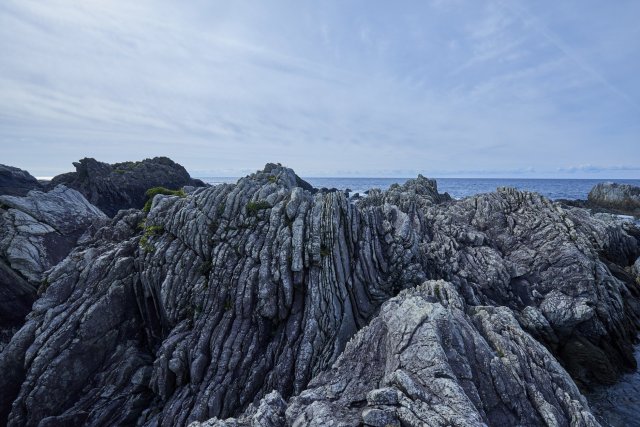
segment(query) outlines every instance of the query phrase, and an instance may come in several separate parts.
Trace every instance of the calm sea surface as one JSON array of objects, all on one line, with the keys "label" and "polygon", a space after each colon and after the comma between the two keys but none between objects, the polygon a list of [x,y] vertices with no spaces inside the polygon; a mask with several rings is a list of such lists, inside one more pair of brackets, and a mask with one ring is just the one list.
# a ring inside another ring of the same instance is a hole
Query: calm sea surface
[{"label": "calm sea surface", "polygon": [[[585,179],[531,179],[509,178],[437,178],[439,192],[447,192],[453,197],[457,199],[477,194],[495,191],[499,187],[505,186],[540,193],[552,199],[586,199],[591,188],[597,183],[611,181],[621,183],[626,183],[640,186],[640,179],[629,180]],[[391,184],[396,183],[403,184],[408,178],[303,178],[316,188],[336,188],[341,190],[350,189],[354,193],[361,193],[372,188],[388,189]],[[239,178],[219,177],[199,177],[204,181],[210,184],[229,183],[235,183]]]}]

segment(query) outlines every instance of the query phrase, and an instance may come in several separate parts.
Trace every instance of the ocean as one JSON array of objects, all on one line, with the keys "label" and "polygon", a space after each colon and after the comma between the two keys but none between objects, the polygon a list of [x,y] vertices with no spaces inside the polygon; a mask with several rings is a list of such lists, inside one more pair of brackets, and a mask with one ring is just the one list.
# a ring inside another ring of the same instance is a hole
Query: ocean
[{"label": "ocean", "polygon": [[[436,178],[439,192],[448,192],[454,199],[459,199],[477,194],[495,191],[499,187],[505,186],[539,193],[551,199],[568,199],[573,200],[586,199],[591,188],[598,183],[611,181],[619,183],[625,183],[640,186],[640,179],[537,179],[515,178]],[[304,179],[315,187],[336,188],[342,190],[350,189],[354,193],[362,194],[367,190],[373,188],[387,189],[391,185],[395,183],[401,184],[411,178],[317,178],[312,177]],[[204,181],[213,185],[223,183],[234,183],[240,178],[220,177],[198,177]]]}]

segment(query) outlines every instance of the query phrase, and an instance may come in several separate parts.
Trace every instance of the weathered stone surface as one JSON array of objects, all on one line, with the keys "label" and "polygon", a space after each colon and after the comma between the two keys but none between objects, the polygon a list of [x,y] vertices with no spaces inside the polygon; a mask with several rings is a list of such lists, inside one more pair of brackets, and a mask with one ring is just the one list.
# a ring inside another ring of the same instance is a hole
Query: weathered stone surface
[{"label": "weathered stone surface", "polygon": [[442,281],[430,281],[417,288],[405,291],[385,304],[377,317],[354,337],[332,368],[315,377],[301,394],[292,398],[286,412],[288,425],[332,425],[357,426],[362,422],[373,426],[396,425],[419,426],[483,425],[498,426],[526,425],[589,426],[599,425],[589,410],[588,404],[568,374],[546,349],[521,328],[512,312],[505,307],[466,306],[452,284]]},{"label": "weathered stone surface", "polygon": [[[640,254],[637,229],[592,216],[582,209],[566,210],[539,195],[507,189],[458,201],[437,193],[436,182],[420,177],[384,192],[375,189],[356,201],[337,191],[313,191],[289,169],[271,164],[236,184],[194,189],[185,197],[156,195],[149,214],[122,210],[106,227],[91,227],[79,246],[47,275],[51,284],[0,357],[0,371],[12,374],[0,379],[0,421],[13,425],[61,424],[174,426],[212,419],[212,425],[277,425],[285,415],[282,398],[289,399],[286,423],[337,421],[343,425],[402,421],[411,425],[433,416],[435,426],[455,419],[473,425],[496,422],[596,425],[574,382],[550,354],[557,356],[580,384],[609,382],[636,364],[630,354],[640,318],[639,292],[630,268]],[[404,289],[412,289],[428,279],[444,279],[401,294],[378,313],[381,305]],[[344,352],[348,340],[370,323]]]},{"label": "weathered stone surface", "polygon": [[41,185],[36,178],[35,178],[26,171],[13,167],[0,164],[0,195],[25,196],[29,191],[42,189]]},{"label": "weathered stone surface", "polygon": [[107,218],[100,210],[91,204],[78,192],[60,185],[49,192],[32,191],[23,197],[2,195],[0,201],[0,329],[20,325],[36,297],[36,291],[45,279],[44,273],[60,261],[70,252],[86,229],[96,221]]},{"label": "weathered stone surface", "polygon": [[640,187],[627,184],[622,184],[607,182],[605,183],[600,183],[594,186],[589,193],[588,198],[588,202],[590,206],[598,207],[612,210],[618,212],[633,215],[640,215]]},{"label": "weathered stone surface", "polygon": [[206,185],[201,181],[191,178],[186,170],[180,165],[165,157],[158,157],[137,162],[130,162],[111,164],[103,163],[91,158],[84,158],[74,164],[76,171],[56,176],[49,184],[49,189],[61,184],[75,189],[81,193],[92,203],[98,207],[108,216],[113,217],[119,210],[133,208],[142,209],[146,199],[145,192],[150,188],[160,186],[175,190],[185,186],[201,187]]}]

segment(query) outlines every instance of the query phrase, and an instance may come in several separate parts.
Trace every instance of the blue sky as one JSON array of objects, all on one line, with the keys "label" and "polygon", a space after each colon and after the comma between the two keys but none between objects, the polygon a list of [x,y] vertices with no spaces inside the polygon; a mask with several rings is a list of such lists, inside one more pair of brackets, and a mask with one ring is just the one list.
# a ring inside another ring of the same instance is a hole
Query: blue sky
[{"label": "blue sky", "polygon": [[71,162],[88,155],[111,163],[167,154],[196,175],[241,176],[271,161],[282,162],[305,176],[448,176],[640,178],[640,1],[551,1],[435,0],[379,2],[353,1],[121,1],[6,0],[0,3],[0,163],[18,166],[44,177],[70,170]]}]

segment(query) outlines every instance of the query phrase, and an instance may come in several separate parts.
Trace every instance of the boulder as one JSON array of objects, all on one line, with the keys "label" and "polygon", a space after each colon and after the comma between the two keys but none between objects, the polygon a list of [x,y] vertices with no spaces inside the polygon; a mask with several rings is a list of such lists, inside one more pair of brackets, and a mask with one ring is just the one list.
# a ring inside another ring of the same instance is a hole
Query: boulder
[{"label": "boulder", "polygon": [[640,187],[627,184],[623,184],[607,182],[605,183],[600,183],[594,186],[589,193],[588,198],[588,205],[611,210],[618,213],[640,216]]}]

